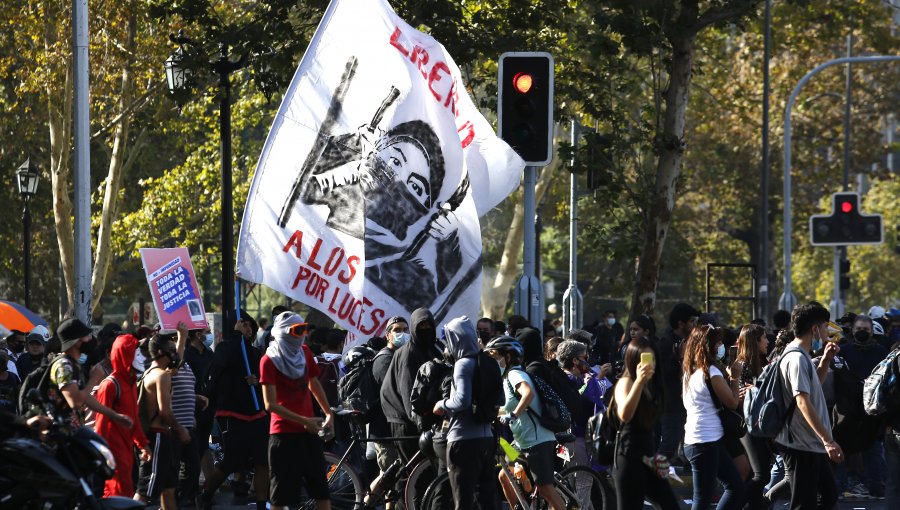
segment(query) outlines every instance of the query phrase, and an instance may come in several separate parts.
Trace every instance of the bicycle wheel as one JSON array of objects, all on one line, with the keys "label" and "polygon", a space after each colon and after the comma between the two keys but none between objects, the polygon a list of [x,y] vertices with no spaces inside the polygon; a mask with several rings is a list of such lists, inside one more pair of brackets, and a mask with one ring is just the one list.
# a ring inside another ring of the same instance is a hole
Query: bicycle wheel
[{"label": "bicycle wheel", "polygon": [[420,510],[425,494],[429,486],[438,476],[435,463],[428,459],[424,459],[415,465],[407,478],[404,490],[403,499],[406,506],[406,510]]},{"label": "bicycle wheel", "polygon": [[[554,486],[565,503],[566,508],[570,510],[609,510],[615,508],[615,499],[609,482],[600,477],[596,472],[585,466],[573,466],[555,474]],[[546,507],[545,502],[541,499],[541,508]]]},{"label": "bicycle wheel", "polygon": [[[327,451],[324,456],[332,508],[343,510],[354,510],[362,508],[365,489],[358,473],[346,463],[340,464],[341,457]],[[316,501],[311,500],[299,507],[304,510],[314,510]]]},{"label": "bicycle wheel", "polygon": [[439,476],[429,484],[418,510],[449,510],[453,508],[454,504],[451,487],[448,474],[444,473]]}]

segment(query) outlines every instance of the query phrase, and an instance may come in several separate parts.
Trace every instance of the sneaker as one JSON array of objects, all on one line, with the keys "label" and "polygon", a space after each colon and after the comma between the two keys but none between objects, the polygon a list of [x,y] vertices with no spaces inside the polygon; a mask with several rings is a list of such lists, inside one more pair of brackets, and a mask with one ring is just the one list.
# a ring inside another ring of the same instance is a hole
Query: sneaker
[{"label": "sneaker", "polygon": [[842,494],[846,500],[862,500],[869,499],[869,493],[867,488],[863,483],[858,483],[848,488],[849,489]]}]

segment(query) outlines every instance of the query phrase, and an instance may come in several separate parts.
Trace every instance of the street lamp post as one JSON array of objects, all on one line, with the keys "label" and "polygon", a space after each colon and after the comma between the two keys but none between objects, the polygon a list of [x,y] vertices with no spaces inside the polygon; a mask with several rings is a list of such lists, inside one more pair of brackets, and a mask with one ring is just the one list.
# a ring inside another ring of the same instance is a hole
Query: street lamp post
[{"label": "street lamp post", "polygon": [[[243,58],[234,63],[229,57],[229,47],[225,44],[221,44],[219,58],[212,62],[212,69],[219,75],[220,97],[220,144],[222,181],[221,190],[222,215],[221,226],[221,283],[223,331],[231,331],[236,320],[235,311],[232,306],[235,302],[234,285],[234,266],[233,203],[231,121],[231,97],[230,74],[242,68],[245,62]],[[169,91],[174,95],[185,91],[190,85],[190,70],[184,66],[185,55],[182,45],[165,62],[166,75]],[[171,39],[181,45],[190,41],[180,35]]]},{"label": "street lamp post", "polygon": [[31,219],[29,203],[31,198],[35,195],[37,188],[39,177],[37,170],[28,158],[17,170],[17,180],[19,193],[23,198],[24,204],[22,220],[23,226],[23,254],[24,276],[24,298],[26,309],[31,307],[30,297],[31,277],[30,251],[31,245]]}]

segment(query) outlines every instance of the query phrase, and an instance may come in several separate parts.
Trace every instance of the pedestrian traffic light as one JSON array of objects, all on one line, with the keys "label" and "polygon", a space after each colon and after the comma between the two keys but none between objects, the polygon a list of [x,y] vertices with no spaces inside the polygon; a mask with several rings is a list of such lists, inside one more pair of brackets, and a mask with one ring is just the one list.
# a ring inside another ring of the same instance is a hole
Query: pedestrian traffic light
[{"label": "pedestrian traffic light", "polygon": [[881,215],[862,215],[859,209],[859,194],[854,192],[839,192],[832,195],[833,203],[831,215],[813,215],[810,219],[810,228],[811,244],[818,246],[834,246],[868,244],[879,244],[883,242],[883,224]]},{"label": "pedestrian traffic light", "polygon": [[842,258],[839,265],[840,274],[840,278],[839,285],[840,290],[847,290],[851,287],[851,282],[849,274],[851,265],[849,260]]},{"label": "pedestrian traffic light", "polygon": [[509,52],[502,54],[499,61],[498,94],[498,118],[499,134],[529,165],[538,166],[549,164],[552,157],[554,73],[552,56],[545,52]]}]

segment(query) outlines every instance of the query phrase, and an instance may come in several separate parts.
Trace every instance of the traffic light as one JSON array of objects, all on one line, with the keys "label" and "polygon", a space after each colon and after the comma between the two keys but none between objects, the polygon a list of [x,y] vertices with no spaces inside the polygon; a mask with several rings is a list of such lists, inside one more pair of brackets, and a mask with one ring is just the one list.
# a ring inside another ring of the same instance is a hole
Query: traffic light
[{"label": "traffic light", "polygon": [[810,218],[810,228],[811,244],[819,246],[835,246],[869,244],[879,244],[883,242],[883,227],[881,215],[862,215],[859,209],[859,194],[854,192],[839,192],[832,195],[833,200],[832,213],[828,215],[815,215]]},{"label": "traffic light", "polygon": [[501,55],[499,63],[498,110],[499,135],[530,165],[537,166],[548,165],[552,158],[554,73],[552,56],[545,52],[508,52]]},{"label": "traffic light", "polygon": [[610,176],[613,164],[612,151],[612,147],[613,141],[611,136],[599,133],[589,133],[584,136],[588,150],[587,188],[593,191],[602,186],[608,186],[610,183]]},{"label": "traffic light", "polygon": [[849,260],[845,259],[841,259],[839,268],[840,270],[840,283],[839,281],[840,290],[847,290],[850,288],[851,284],[849,273],[851,264]]}]

